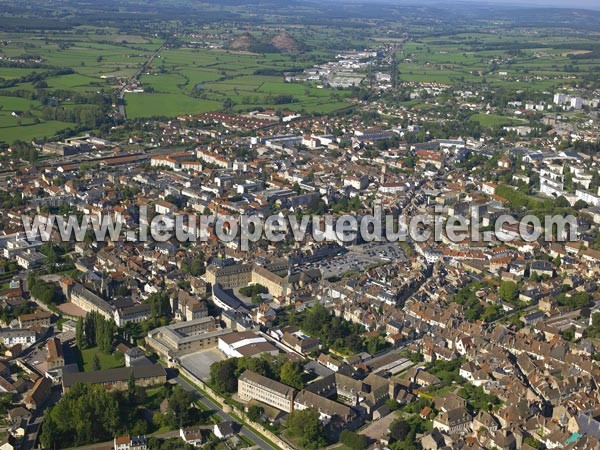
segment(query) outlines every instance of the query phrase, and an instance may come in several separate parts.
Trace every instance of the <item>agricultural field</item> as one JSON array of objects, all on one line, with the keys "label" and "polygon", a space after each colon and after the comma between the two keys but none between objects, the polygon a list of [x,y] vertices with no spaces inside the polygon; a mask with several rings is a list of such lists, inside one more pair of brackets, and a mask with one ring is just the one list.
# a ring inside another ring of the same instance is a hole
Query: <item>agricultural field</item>
[{"label": "agricultural field", "polygon": [[[329,113],[350,105],[347,92],[331,89],[319,89],[311,85],[285,83],[282,73],[299,64],[291,56],[283,54],[253,54],[202,49],[181,48],[163,50],[155,60],[152,68],[140,78],[146,92],[127,94],[125,98],[128,117],[132,118],[158,116],[169,116],[174,114],[203,112],[223,109],[225,102],[229,103],[234,110],[240,112],[252,110],[260,107],[301,111],[309,113]],[[262,75],[266,73],[277,75]]]},{"label": "agricultural field", "polygon": [[158,116],[171,117],[175,117],[182,114],[188,114],[215,111],[222,108],[222,104],[214,101],[188,97],[182,94],[160,93],[154,93],[150,94],[142,93],[135,93],[126,95],[127,103],[127,113],[129,118],[138,118]]},{"label": "agricultural field", "polygon": [[[16,140],[59,137],[65,129],[98,131],[102,124],[106,131],[112,124],[117,92],[127,81],[137,76],[145,92],[125,93],[124,106],[127,119],[173,117],[182,114],[222,110],[245,112],[261,108],[287,110],[309,114],[331,114],[354,104],[350,90],[320,88],[310,83],[285,83],[284,72],[298,71],[332,60],[340,52],[385,44],[395,45],[400,82],[438,83],[474,90],[479,86],[517,91],[522,90],[548,93],[596,77],[595,70],[600,62],[598,45],[594,38],[582,34],[558,35],[551,29],[531,35],[528,30],[518,28],[504,29],[491,25],[483,31],[436,33],[421,25],[406,25],[400,39],[398,32],[387,38],[383,31],[367,27],[356,28],[290,25],[286,28],[301,46],[302,51],[287,53],[258,53],[223,49],[231,38],[247,35],[261,43],[274,33],[268,29],[247,27],[241,30],[224,27],[205,28],[204,33],[214,33],[213,47],[196,46],[192,39],[179,38],[172,46],[168,38],[156,34],[80,25],[69,29],[50,30],[40,33],[0,32],[0,143],[10,143]],[[502,116],[477,115],[470,118],[485,127],[521,123],[518,119]],[[162,48],[149,66],[143,67],[158,48]],[[99,105],[93,118],[85,108]],[[60,115],[48,110],[61,108]]]},{"label": "agricultural field", "polygon": [[405,43],[398,54],[400,77],[402,81],[414,82],[423,81],[447,84],[456,83],[485,83],[489,85],[511,89],[546,90],[574,84],[587,77],[594,76],[594,72],[600,62],[600,56],[588,49],[597,47],[595,40],[584,37],[555,37],[550,35],[533,39],[529,38],[525,39],[525,30],[517,30],[501,33],[492,31],[484,33],[465,33],[416,39]]},{"label": "agricultural field", "polygon": [[[119,33],[115,30],[83,27],[70,32],[47,32],[43,37],[22,33],[0,33],[0,57],[5,59],[0,66],[0,143],[11,143],[18,140],[53,138],[57,133],[78,127],[74,121],[52,118],[45,109],[49,106],[53,107],[60,106],[67,110],[96,106],[92,103],[85,104],[85,98],[76,104],[68,104],[70,93],[90,96],[103,91],[107,96],[111,96],[119,79],[133,76],[152,52],[162,44],[162,40]],[[48,93],[63,91],[62,99],[48,98]]]}]

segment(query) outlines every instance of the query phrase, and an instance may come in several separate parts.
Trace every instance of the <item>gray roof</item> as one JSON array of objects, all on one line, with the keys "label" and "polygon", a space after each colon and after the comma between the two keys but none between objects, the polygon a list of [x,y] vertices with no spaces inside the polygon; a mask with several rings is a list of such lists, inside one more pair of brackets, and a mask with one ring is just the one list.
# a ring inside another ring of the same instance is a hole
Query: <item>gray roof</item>
[{"label": "gray roof", "polygon": [[135,380],[154,377],[166,376],[165,368],[158,364],[148,365],[130,367],[125,367],[98,371],[90,372],[84,372],[69,374],[64,374],[62,382],[63,388],[70,387],[76,383],[103,384],[129,380],[130,375],[133,371],[133,376]]},{"label": "gray roof", "polygon": [[265,389],[272,391],[279,394],[291,399],[294,395],[295,389],[291,387],[271,379],[249,370],[245,370],[238,379],[240,381],[249,382],[247,383],[258,385]]}]

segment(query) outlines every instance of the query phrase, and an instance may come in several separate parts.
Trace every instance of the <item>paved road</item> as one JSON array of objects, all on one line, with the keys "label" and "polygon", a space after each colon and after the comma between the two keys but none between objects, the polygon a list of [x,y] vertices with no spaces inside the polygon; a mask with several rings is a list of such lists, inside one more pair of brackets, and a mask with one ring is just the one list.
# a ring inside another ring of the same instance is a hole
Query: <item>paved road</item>
[{"label": "paved road", "polygon": [[24,450],[30,450],[34,448],[37,441],[38,437],[44,417],[43,412],[41,413],[36,413],[32,418],[27,427],[25,435],[23,439],[21,449]]},{"label": "paved road", "polygon": [[124,102],[125,88],[132,82],[139,79],[139,78],[147,67],[149,67],[158,54],[166,47],[167,41],[165,41],[158,49],[154,51],[148,59],[131,78],[127,80],[127,82],[123,88],[119,89],[116,95],[119,102],[118,107],[118,111],[120,116],[124,119],[126,119],[126,112]]},{"label": "paved road", "polygon": [[51,397],[44,406],[42,410],[33,412],[32,417],[25,431],[25,435],[22,442],[21,450],[30,450],[34,449],[38,441],[38,437],[41,430],[41,426],[46,412],[60,400],[61,396],[61,388],[54,386],[52,392]]},{"label": "paved road", "polygon": [[[219,406],[198,392],[197,389],[179,376],[173,379],[186,391],[195,392],[200,402],[206,407],[215,411],[218,416],[224,421],[230,421],[237,422],[234,418],[222,411]],[[266,442],[259,436],[250,429],[248,427],[242,426],[240,433],[242,435],[264,450],[276,450],[275,448]]]}]

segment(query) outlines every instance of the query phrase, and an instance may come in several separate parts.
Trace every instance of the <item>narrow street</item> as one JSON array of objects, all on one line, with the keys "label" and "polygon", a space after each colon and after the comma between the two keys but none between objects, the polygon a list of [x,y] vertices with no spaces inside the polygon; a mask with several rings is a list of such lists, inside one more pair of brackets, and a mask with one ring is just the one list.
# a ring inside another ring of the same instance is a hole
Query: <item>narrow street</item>
[{"label": "narrow street", "polygon": [[[208,408],[215,411],[218,416],[224,421],[230,421],[237,422],[235,419],[221,410],[218,405],[199,393],[196,388],[179,376],[174,379],[185,391],[195,392],[200,402]],[[242,425],[240,433],[242,435],[264,450],[276,450],[276,448],[270,445],[250,429]]]}]

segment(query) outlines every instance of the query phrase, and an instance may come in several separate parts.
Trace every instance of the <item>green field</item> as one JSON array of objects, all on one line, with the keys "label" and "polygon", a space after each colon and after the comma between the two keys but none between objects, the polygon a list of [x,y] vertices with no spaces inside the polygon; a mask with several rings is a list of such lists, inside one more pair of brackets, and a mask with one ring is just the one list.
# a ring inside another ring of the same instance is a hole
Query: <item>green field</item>
[{"label": "green field", "polygon": [[[536,40],[524,39],[521,30],[505,30],[501,33],[493,32],[492,26],[489,32],[458,33],[446,36],[427,37],[405,43],[398,55],[400,76],[401,81],[416,82],[435,82],[447,84],[458,83],[481,83],[513,89],[541,90],[556,88],[565,85],[570,85],[586,76],[591,76],[600,63],[600,58],[595,58],[572,60],[570,54],[579,53],[590,45],[596,45],[593,40],[586,36],[570,37],[547,36]],[[528,42],[526,48],[522,48],[524,42]]]},{"label": "green field", "polygon": [[524,124],[522,121],[509,117],[499,115],[489,114],[475,114],[468,119],[470,120],[479,122],[482,126],[489,127],[504,126],[509,125],[520,124]]},{"label": "green field", "polygon": [[329,89],[318,89],[311,85],[285,83],[283,76],[261,75],[260,71],[271,70],[282,73],[295,65],[290,55],[281,54],[252,55],[221,51],[198,49],[181,48],[163,50],[155,60],[150,73],[142,76],[141,80],[147,92],[143,94],[127,94],[126,108],[128,116],[132,118],[175,115],[185,113],[194,113],[222,109],[225,101],[233,102],[235,110],[242,112],[262,107],[314,113],[328,113],[349,106],[347,99],[348,93]]},{"label": "green field", "polygon": [[[139,78],[146,92],[126,95],[126,110],[128,118],[171,117],[186,113],[198,113],[223,109],[225,101],[232,103],[234,110],[242,112],[264,107],[312,113],[329,113],[350,105],[345,92],[284,83],[283,75],[260,75],[259,71],[273,71],[280,73],[297,66],[312,67],[312,59],[324,56],[321,52],[303,56],[304,62],[300,64],[295,56],[284,54],[249,54],[216,50],[185,48],[167,48],[160,52],[146,73]],[[24,77],[36,74],[42,76],[46,92],[57,90],[86,94],[102,91],[109,93],[118,87],[118,80],[132,76],[164,41],[155,38],[119,33],[115,30],[98,30],[92,27],[80,27],[78,34],[50,33],[43,39],[23,34],[0,33],[0,37],[9,43],[2,48],[3,56],[16,57],[25,53],[41,58],[41,67],[24,68],[0,67],[0,82],[14,82],[1,90],[5,95],[0,98],[0,141],[9,143],[17,139],[29,140],[35,138],[51,137],[57,132],[74,125],[68,122],[46,121],[41,112],[44,106],[36,100],[27,100],[9,95],[17,90],[35,92],[40,86]],[[71,68],[75,73],[53,76],[44,75],[51,68]],[[19,118],[11,116],[13,111],[27,112]]]},{"label": "green field", "polygon": [[[64,98],[68,98],[69,93],[80,94],[94,94],[101,91],[109,93],[116,87],[117,77],[131,77],[147,59],[150,54],[162,44],[162,40],[120,33],[111,29],[100,30],[89,27],[81,27],[77,33],[61,32],[49,32],[42,38],[30,33],[0,33],[0,39],[5,42],[1,49],[3,57],[19,57],[25,54],[40,58],[30,67],[0,67],[0,132],[0,142],[9,143],[19,139],[29,141],[35,138],[53,138],[57,132],[73,128],[76,124],[46,116],[42,112],[45,105],[36,99],[30,100],[25,98],[27,91],[34,93],[41,88],[47,93],[62,90]],[[92,104],[69,104],[61,102],[61,106],[69,109],[73,108],[96,107]],[[67,74],[47,75],[56,69],[71,69],[75,73]],[[37,84],[25,78],[34,75],[41,77],[43,85]],[[25,113],[20,117],[13,117],[12,112]]]},{"label": "green field", "polygon": [[24,119],[21,126],[15,123],[12,125],[14,118],[6,116],[0,112],[0,142],[7,142],[11,143],[17,140],[28,141],[37,138],[42,138],[46,137],[50,139],[60,131],[73,127],[73,123],[54,121],[47,121],[36,124],[34,123],[27,123],[27,119]]},{"label": "green field", "polygon": [[215,111],[221,109],[222,104],[218,102],[188,97],[182,94],[163,94],[155,93],[151,94],[141,93],[126,94],[126,105],[128,117],[133,118],[160,116],[174,117],[181,114]]},{"label": "green field", "polygon": [[83,370],[84,371],[93,371],[93,365],[94,355],[98,355],[101,370],[105,370],[124,366],[124,357],[119,351],[109,355],[101,351],[96,347],[81,350],[75,349],[75,357]]},{"label": "green field", "polygon": [[[405,37],[386,38],[386,32],[375,27],[288,26],[289,30],[305,47],[305,52],[295,54],[279,53],[248,53],[194,45],[195,38],[181,38],[177,45],[169,45],[169,39],[154,32],[122,31],[108,27],[81,26],[60,30],[47,30],[43,33],[0,32],[2,58],[32,58],[31,62],[0,65],[0,143],[10,143],[17,139],[50,138],[69,128],[98,130],[114,112],[111,106],[118,88],[139,71],[157,49],[163,48],[138,78],[146,92],[125,95],[125,107],[128,118],[173,117],[182,114],[229,109],[235,112],[246,112],[260,108],[287,110],[309,114],[330,114],[354,104],[350,90],[319,89],[312,83],[285,83],[284,73],[313,67],[334,59],[337,53],[394,41],[400,81],[407,83],[439,83],[473,91],[483,87],[487,90],[501,89],[548,95],[555,90],[597,78],[597,68],[600,63],[597,40],[591,35],[555,31],[549,28],[534,34],[520,28],[488,22],[483,26],[463,27],[459,30],[444,29],[435,31],[422,24],[406,24]],[[476,114],[469,119],[491,127],[522,122],[497,109],[495,115]],[[82,109],[99,104],[91,96],[104,97],[102,118],[82,119]],[[222,36],[225,42],[240,31],[216,23],[202,30]],[[248,31],[257,38],[273,33],[267,29],[256,28]],[[422,109],[440,108],[425,100],[411,107]],[[47,110],[61,106],[69,114],[56,114]],[[23,113],[16,117],[12,113],[17,111]]]},{"label": "green field", "polygon": [[[0,141],[11,143],[17,140],[29,141],[34,138],[49,137],[54,136],[58,131],[73,127],[72,123],[56,121],[42,121],[38,116],[42,104],[35,100],[30,100],[22,98],[5,96],[0,96]],[[22,114],[18,117],[14,116],[12,112]]]}]

